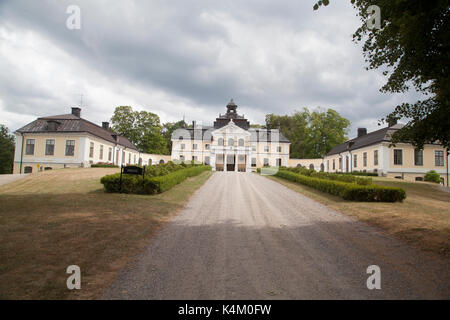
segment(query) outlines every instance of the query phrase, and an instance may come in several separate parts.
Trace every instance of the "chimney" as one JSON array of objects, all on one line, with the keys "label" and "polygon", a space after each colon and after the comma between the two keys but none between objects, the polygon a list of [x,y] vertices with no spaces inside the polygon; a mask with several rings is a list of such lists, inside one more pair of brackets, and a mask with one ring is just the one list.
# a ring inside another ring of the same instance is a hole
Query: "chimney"
[{"label": "chimney", "polygon": [[72,114],[79,118],[81,117],[81,108],[77,107],[73,107],[71,108],[72,110]]},{"label": "chimney", "polygon": [[106,130],[109,130],[109,122],[102,122],[102,128]]},{"label": "chimney", "polygon": [[367,128],[358,128],[357,131],[357,136],[358,138],[367,134]]}]

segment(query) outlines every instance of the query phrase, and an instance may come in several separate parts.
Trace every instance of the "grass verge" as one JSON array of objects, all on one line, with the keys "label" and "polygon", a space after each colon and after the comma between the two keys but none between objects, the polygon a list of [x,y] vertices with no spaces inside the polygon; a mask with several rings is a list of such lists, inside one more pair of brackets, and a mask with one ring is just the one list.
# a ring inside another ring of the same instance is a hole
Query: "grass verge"
[{"label": "grass verge", "polygon": [[[116,168],[91,168],[89,169],[63,169],[34,174],[22,180],[0,187],[0,299],[89,299],[98,297],[109,283],[114,280],[119,270],[134,256],[147,245],[152,236],[184,206],[194,192],[211,176],[212,172],[205,172],[200,175],[188,179],[164,193],[156,195],[138,195],[105,193],[100,182],[101,176],[118,172]],[[69,291],[66,286],[66,268],[70,265],[78,265],[81,269],[82,290]]]},{"label": "grass verge", "polygon": [[278,177],[265,176],[284,185],[293,190],[311,198],[345,214],[374,225],[422,250],[431,251],[450,259],[450,193],[439,190],[438,186],[428,183],[419,183],[399,181],[393,179],[373,177],[373,182],[379,185],[404,188],[408,197],[402,202],[392,203],[347,201],[335,196],[321,192],[309,187],[288,181]]}]

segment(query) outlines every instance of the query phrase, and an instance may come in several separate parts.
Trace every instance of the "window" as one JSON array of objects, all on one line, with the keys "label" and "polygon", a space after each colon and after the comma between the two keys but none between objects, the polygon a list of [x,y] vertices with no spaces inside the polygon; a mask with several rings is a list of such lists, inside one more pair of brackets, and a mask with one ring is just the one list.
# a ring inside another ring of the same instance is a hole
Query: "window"
[{"label": "window", "polygon": [[375,166],[378,165],[378,150],[375,150],[374,153],[374,164]]},{"label": "window", "polygon": [[25,154],[28,155],[34,155],[35,139],[26,139],[26,147]]},{"label": "window", "polygon": [[94,143],[92,142],[90,142],[90,148],[89,157],[92,158],[94,157]]},{"label": "window", "polygon": [[65,153],[66,156],[74,156],[74,154],[75,140],[66,140],[66,144]]},{"label": "window", "polygon": [[197,161],[198,157],[197,156],[193,156],[192,159],[193,161]]},{"label": "window", "polygon": [[183,140],[183,136],[181,136],[180,135],[179,140]]},{"label": "window", "polygon": [[193,150],[196,150],[197,148],[197,144],[193,144]]},{"label": "window", "polygon": [[205,144],[205,150],[210,150],[210,144]]},{"label": "window", "polygon": [[209,156],[205,156],[204,159],[204,163],[205,165],[209,165],[210,163],[210,157]]},{"label": "window", "polygon": [[[310,164],[309,167],[310,170],[314,170],[314,165],[312,164]],[[340,160],[341,160],[341,159],[340,158]]]},{"label": "window", "polygon": [[254,144],[252,147],[252,151],[256,151],[256,146]]},{"label": "window", "polygon": [[34,169],[30,166],[26,166],[24,169],[24,173],[32,173],[32,169]]},{"label": "window", "polygon": [[394,149],[394,165],[402,165],[402,149]]},{"label": "window", "polygon": [[252,158],[251,161],[251,165],[252,167],[256,167],[256,158]]},{"label": "window", "polygon": [[185,159],[184,155],[180,155],[180,161],[185,161]]},{"label": "window", "polygon": [[367,167],[367,152],[364,152],[363,155],[363,166],[366,167]]},{"label": "window", "polygon": [[444,166],[444,151],[442,150],[435,150],[435,166]]},{"label": "window", "polygon": [[264,148],[264,152],[269,152],[269,146],[265,146]]},{"label": "window", "polygon": [[277,147],[277,152],[280,152],[278,153],[282,152],[282,147],[280,146]]},{"label": "window", "polygon": [[112,159],[112,149],[110,146],[108,154],[108,161],[111,161]]},{"label": "window", "polygon": [[99,159],[102,160],[103,158],[103,145],[100,145],[99,155]]},{"label": "window", "polygon": [[269,166],[269,159],[268,158],[264,158],[263,166],[264,165],[265,166]]},{"label": "window", "polygon": [[122,164],[125,164],[125,151],[123,151],[122,154]]},{"label": "window", "polygon": [[47,139],[46,142],[45,155],[54,155],[55,140],[53,139]]},{"label": "window", "polygon": [[415,149],[414,152],[414,165],[418,166],[422,166],[423,164],[423,150],[419,149]]},{"label": "window", "polygon": [[162,159],[160,159],[159,164],[164,164],[164,160]]},{"label": "window", "polygon": [[357,156],[355,153],[354,158],[354,165],[353,163],[354,168],[357,168]]},{"label": "window", "polygon": [[242,147],[244,146],[244,138],[243,140],[242,138],[238,140],[238,145]]},{"label": "window", "polygon": [[276,161],[276,166],[280,167],[282,165],[281,162],[282,164],[282,159],[281,158],[277,158]]},{"label": "window", "polygon": [[181,149],[184,150],[185,148],[185,144],[183,144],[185,143],[181,144]]},{"label": "window", "polygon": [[152,159],[150,158],[148,161],[148,165],[150,165],[151,167],[152,163]]},{"label": "window", "polygon": [[342,170],[342,159],[340,156],[339,161],[339,170],[343,171]]},{"label": "window", "polygon": [[131,164],[131,153],[129,153],[128,160],[128,164]]},{"label": "window", "polygon": [[219,146],[223,146],[224,144],[224,139],[223,138],[219,138],[218,140],[218,144]]},{"label": "window", "polygon": [[333,164],[332,167],[334,171],[335,169],[335,159],[333,159]]},{"label": "window", "polygon": [[234,139],[230,138],[228,141],[228,146],[234,146]]}]

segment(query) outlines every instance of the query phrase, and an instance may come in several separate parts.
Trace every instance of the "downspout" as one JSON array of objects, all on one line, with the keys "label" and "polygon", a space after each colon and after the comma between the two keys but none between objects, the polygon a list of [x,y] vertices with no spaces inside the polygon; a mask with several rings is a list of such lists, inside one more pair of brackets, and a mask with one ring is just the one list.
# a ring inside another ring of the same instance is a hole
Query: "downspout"
[{"label": "downspout", "polygon": [[448,162],[449,156],[450,155],[449,148],[447,148],[447,153],[446,151],[447,157],[446,161],[447,163],[447,169],[446,173],[447,179],[447,187],[449,187],[449,166]]},{"label": "downspout", "polygon": [[22,169],[23,157],[24,139],[24,135],[21,133],[22,140],[21,151],[20,166],[20,174],[22,173]]}]

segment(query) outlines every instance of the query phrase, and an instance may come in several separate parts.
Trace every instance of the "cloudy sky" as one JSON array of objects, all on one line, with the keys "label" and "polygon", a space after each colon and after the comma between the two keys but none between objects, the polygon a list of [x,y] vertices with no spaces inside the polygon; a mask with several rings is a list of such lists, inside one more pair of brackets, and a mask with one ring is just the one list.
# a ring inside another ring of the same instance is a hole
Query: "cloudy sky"
[{"label": "cloudy sky", "polygon": [[[318,107],[335,109],[353,122],[350,137],[355,135],[357,126],[369,127],[369,131],[379,128],[376,122],[400,102],[415,100],[415,94],[383,94],[378,91],[385,81],[380,71],[366,71],[361,46],[353,43],[351,35],[361,23],[349,1],[334,1],[327,7],[313,12],[312,7],[316,0],[295,0],[291,1],[261,0],[218,1],[206,0],[159,1],[137,0],[122,1],[0,0],[0,122],[15,130],[39,116],[68,113],[70,107],[80,105],[80,94],[83,94],[82,117],[98,123],[108,120],[117,105],[130,105],[136,109],[157,113],[163,122],[181,120],[184,114],[187,121],[197,120],[210,125],[232,97],[239,106],[238,111],[254,123],[263,123],[266,113],[288,114],[306,107],[313,109]],[[81,30],[71,30],[66,27],[66,21],[70,15],[66,12],[68,5],[78,5],[81,10]]]}]

